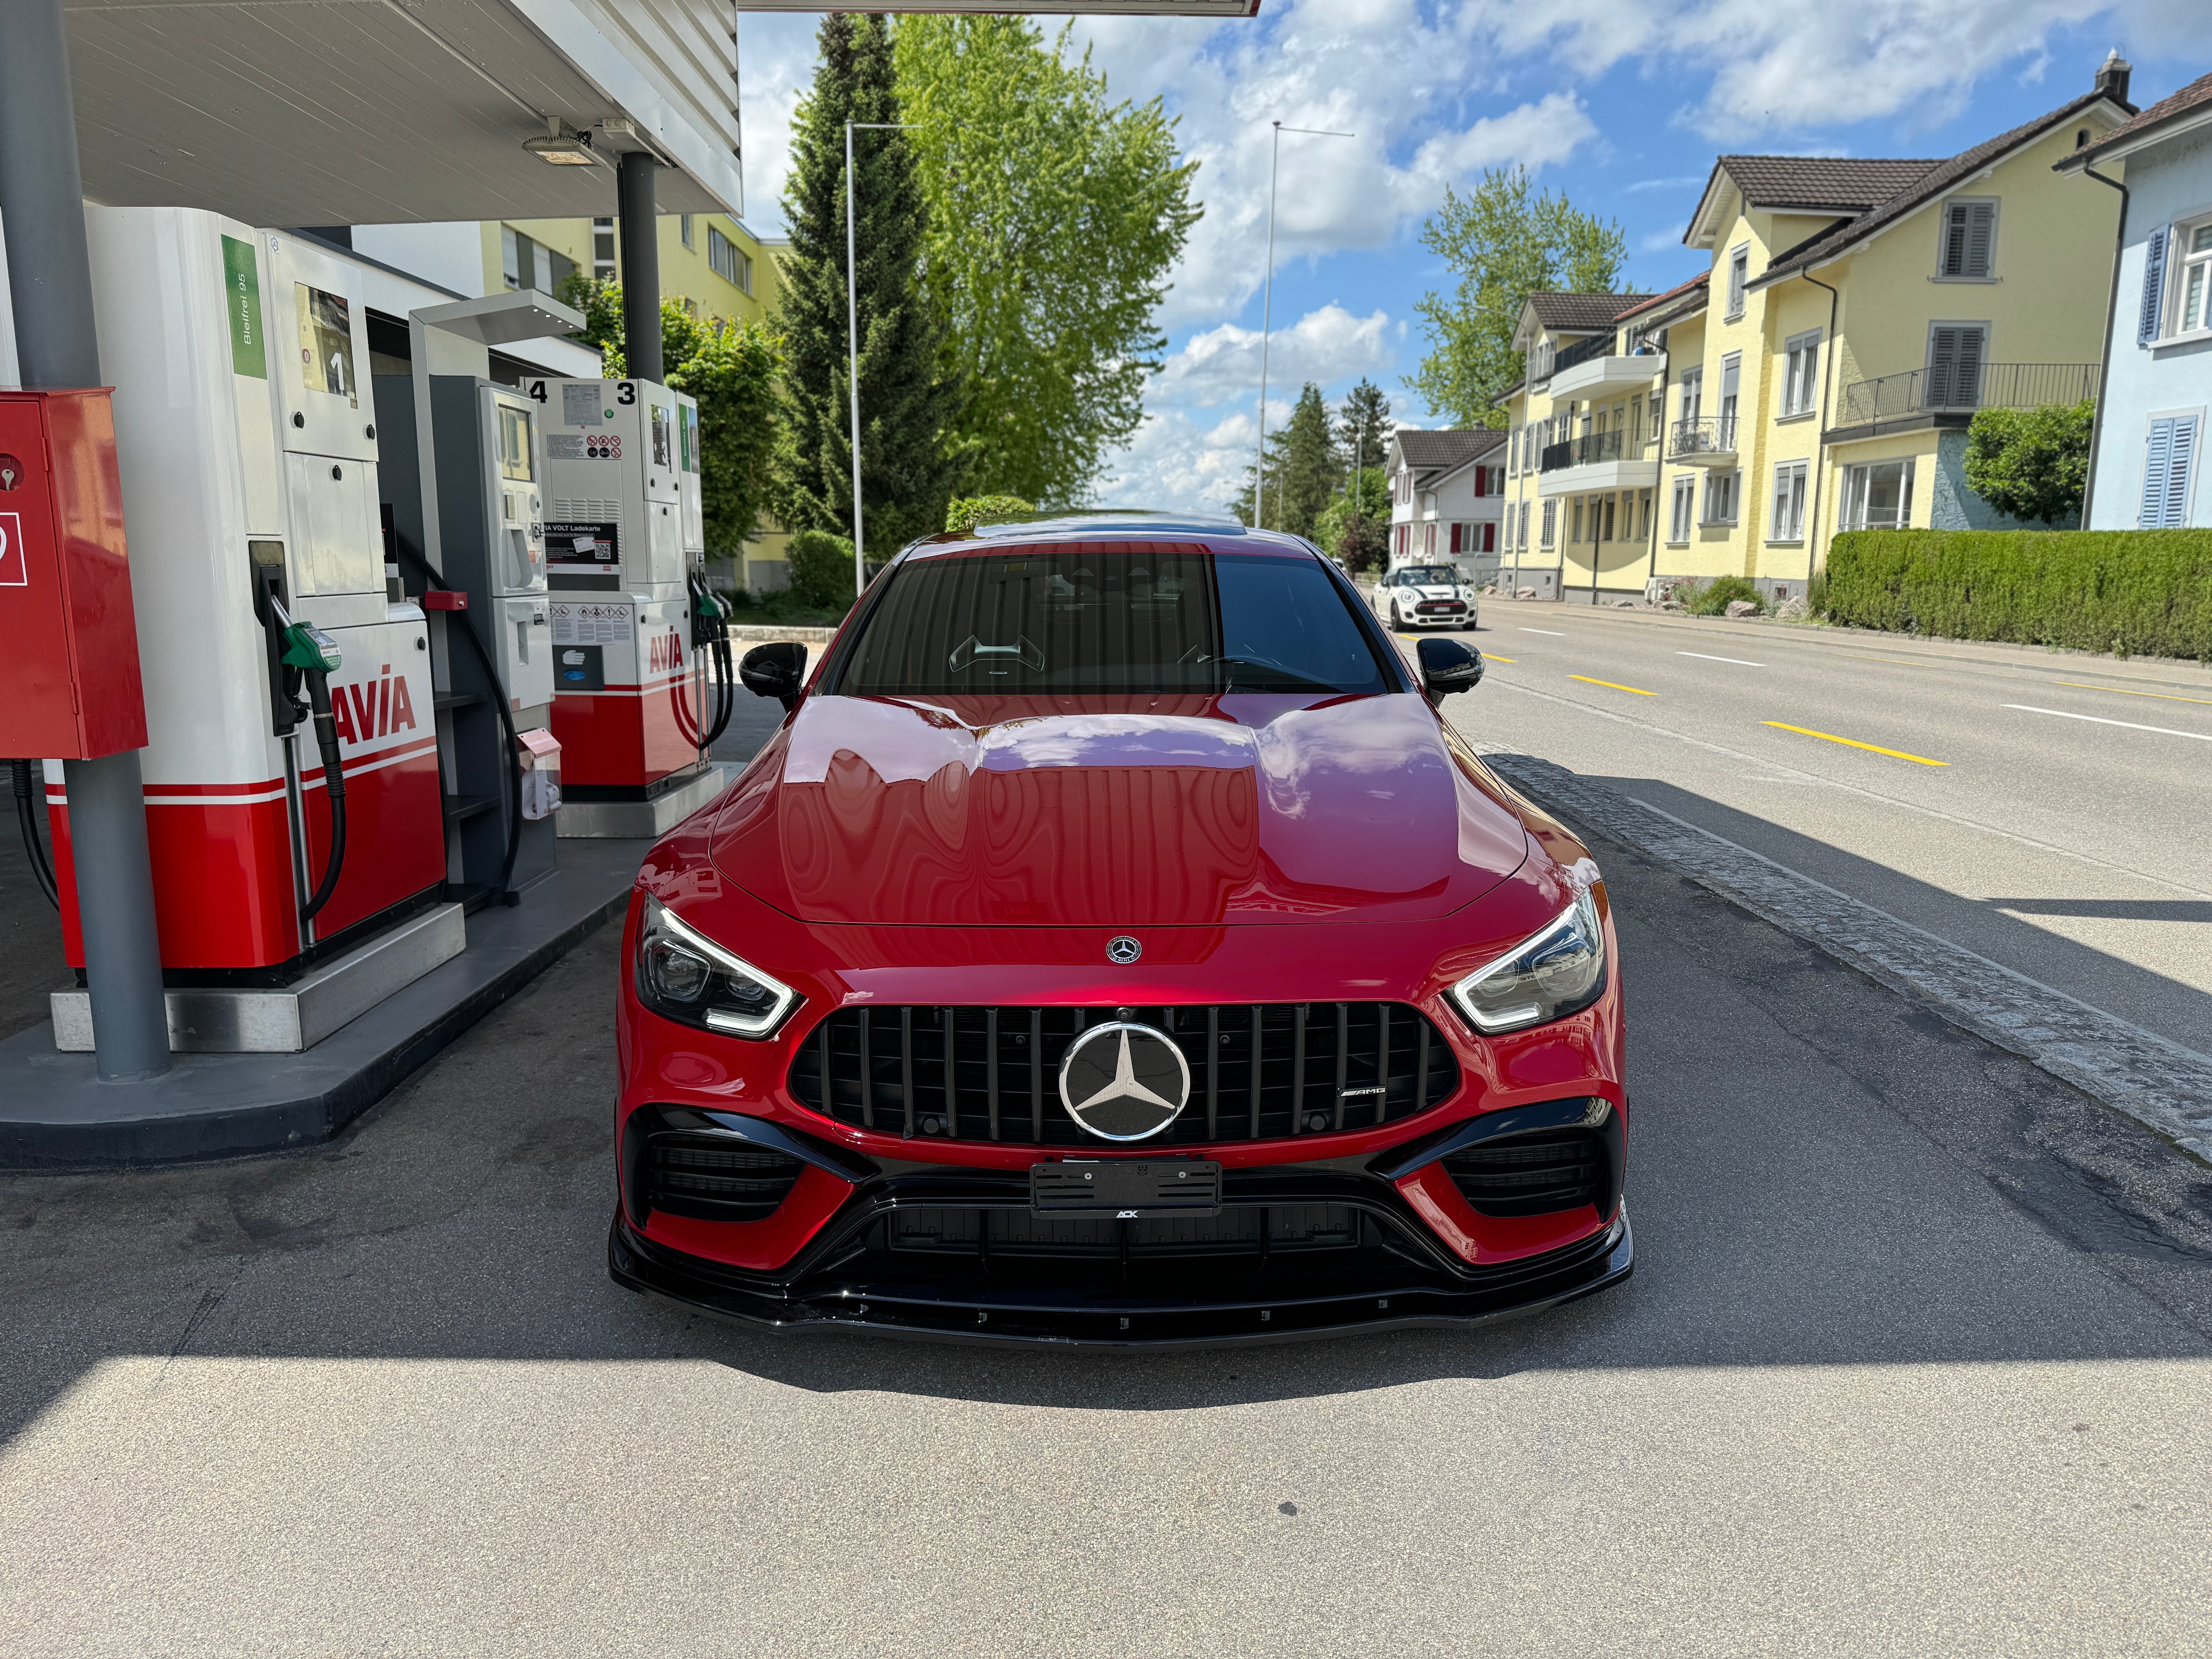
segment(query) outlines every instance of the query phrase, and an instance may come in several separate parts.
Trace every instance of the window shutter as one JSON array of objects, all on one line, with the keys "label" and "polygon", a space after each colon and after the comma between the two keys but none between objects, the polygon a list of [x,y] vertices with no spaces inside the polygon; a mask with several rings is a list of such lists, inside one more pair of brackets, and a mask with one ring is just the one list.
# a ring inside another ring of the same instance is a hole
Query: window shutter
[{"label": "window shutter", "polygon": [[2166,485],[2170,473],[2177,422],[2172,416],[2152,419],[2148,429],[2142,495],[2139,507],[2138,528],[2160,528],[2165,526]]},{"label": "window shutter", "polygon": [[1942,272],[1947,276],[1966,274],[1967,230],[1967,207],[1962,204],[1948,204]]},{"label": "window shutter", "polygon": [[2148,347],[2160,334],[2166,251],[2171,227],[2162,225],[2154,229],[2146,240],[2144,274],[2138,325],[2138,347]]},{"label": "window shutter", "polygon": [[2197,416],[2177,418],[2173,422],[2172,453],[2166,477],[2164,525],[2169,527],[2182,527],[2189,521],[2189,488],[2194,450],[2197,438],[2199,422]]},{"label": "window shutter", "polygon": [[1450,527],[1450,541],[1449,550],[1452,555],[1456,556],[1462,552],[1462,526],[1460,522],[1454,522]]},{"label": "window shutter", "polygon": [[1994,203],[1982,202],[1969,204],[1967,210],[1966,268],[1962,274],[1977,277],[1988,276],[1990,272],[1995,213]]},{"label": "window shutter", "polygon": [[1978,407],[1980,376],[1985,339],[1984,331],[1978,328],[1965,328],[1959,331],[1959,348],[1953,392],[1954,407]]},{"label": "window shutter", "polygon": [[1956,373],[1961,331],[1953,327],[1937,327],[1931,331],[1925,399],[1927,408],[1942,409],[1953,406],[1952,387]]}]

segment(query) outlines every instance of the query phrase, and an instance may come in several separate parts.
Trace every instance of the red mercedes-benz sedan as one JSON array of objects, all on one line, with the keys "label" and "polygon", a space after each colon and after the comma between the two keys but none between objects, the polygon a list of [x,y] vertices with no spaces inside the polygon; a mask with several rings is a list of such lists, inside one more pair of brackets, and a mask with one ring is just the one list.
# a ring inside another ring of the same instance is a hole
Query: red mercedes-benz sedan
[{"label": "red mercedes-benz sedan", "polygon": [[761,1323],[1024,1342],[1185,1345],[1475,1321],[1559,1304],[1629,1275],[1620,969],[1603,884],[1575,836],[1496,779],[1432,705],[1480,680],[1480,656],[1454,640],[1421,640],[1418,682],[1348,581],[1303,540],[1228,526],[1119,514],[999,526],[916,543],[879,574],[808,678],[803,647],[764,645],[745,657],[744,683],[787,703],[783,726],[728,792],[660,842],[643,864],[627,920],[619,1023],[618,1194],[609,1264],[618,1283]]}]

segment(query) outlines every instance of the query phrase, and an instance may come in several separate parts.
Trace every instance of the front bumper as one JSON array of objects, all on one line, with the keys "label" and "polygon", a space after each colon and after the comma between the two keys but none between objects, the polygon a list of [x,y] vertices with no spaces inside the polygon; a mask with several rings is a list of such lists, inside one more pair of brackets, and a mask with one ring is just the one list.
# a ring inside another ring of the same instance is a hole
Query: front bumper
[{"label": "front bumper", "polygon": [[1478,614],[1474,606],[1469,605],[1459,610],[1431,612],[1400,611],[1401,626],[1409,629],[1428,627],[1462,629],[1475,626]]},{"label": "front bumper", "polygon": [[868,1182],[793,1261],[772,1272],[750,1272],[689,1255],[638,1233],[618,1208],[609,1237],[609,1273],[623,1285],[763,1328],[836,1330],[1010,1346],[1196,1346],[1297,1340],[1410,1327],[1472,1325],[1550,1309],[1619,1284],[1633,1271],[1633,1242],[1625,1204],[1590,1235],[1541,1254],[1475,1266],[1450,1258],[1388,1180],[1338,1165],[1277,1165],[1226,1171],[1220,1215],[1211,1223],[1124,1221],[1039,1224],[1030,1218],[1026,1178],[988,1170],[908,1165]]}]

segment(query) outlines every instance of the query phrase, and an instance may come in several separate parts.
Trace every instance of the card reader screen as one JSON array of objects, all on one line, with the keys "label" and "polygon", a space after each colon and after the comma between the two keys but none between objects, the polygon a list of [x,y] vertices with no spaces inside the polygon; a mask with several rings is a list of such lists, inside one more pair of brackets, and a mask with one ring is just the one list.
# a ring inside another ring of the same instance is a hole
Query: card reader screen
[{"label": "card reader screen", "polygon": [[304,284],[295,284],[299,343],[303,384],[307,390],[346,397],[353,408],[359,407],[349,301]]},{"label": "card reader screen", "polygon": [[501,404],[498,410],[501,477],[507,481],[534,482],[532,459],[534,446],[532,441],[533,417],[532,412]]}]

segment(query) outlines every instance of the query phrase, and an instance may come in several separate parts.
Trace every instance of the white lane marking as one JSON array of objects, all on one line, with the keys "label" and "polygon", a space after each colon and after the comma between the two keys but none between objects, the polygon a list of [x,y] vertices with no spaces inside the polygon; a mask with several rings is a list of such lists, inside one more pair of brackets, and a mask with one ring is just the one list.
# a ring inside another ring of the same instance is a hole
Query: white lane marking
[{"label": "white lane marking", "polygon": [[1747,660],[1687,651],[1679,651],[1674,654],[1742,665],[1765,667],[1764,664]]},{"label": "white lane marking", "polygon": [[[1764,781],[1792,781],[1850,793],[1922,816],[1951,823],[2100,869],[2126,876],[2197,898],[2212,898],[2211,892],[1995,825],[1850,783],[1778,765],[1771,757],[1762,757],[1609,708],[1548,693],[1512,680],[1488,680],[1486,684],[1512,693],[1553,702],[1566,710],[1626,726],[1749,764],[1754,770],[1741,775],[1748,780]],[[1483,753],[1502,746],[1469,740],[1477,753]],[[1782,780],[1766,775],[1777,772],[1795,772],[1794,780]]]},{"label": "white lane marking", "polygon": [[2212,743],[2212,734],[2200,733],[2045,708],[2029,705],[2005,704],[2004,708],[2089,722]]},{"label": "white lane marking", "polygon": [[1555,637],[1567,637],[1563,632],[1526,627],[1522,627],[1519,631],[1534,634],[1545,635]]}]

